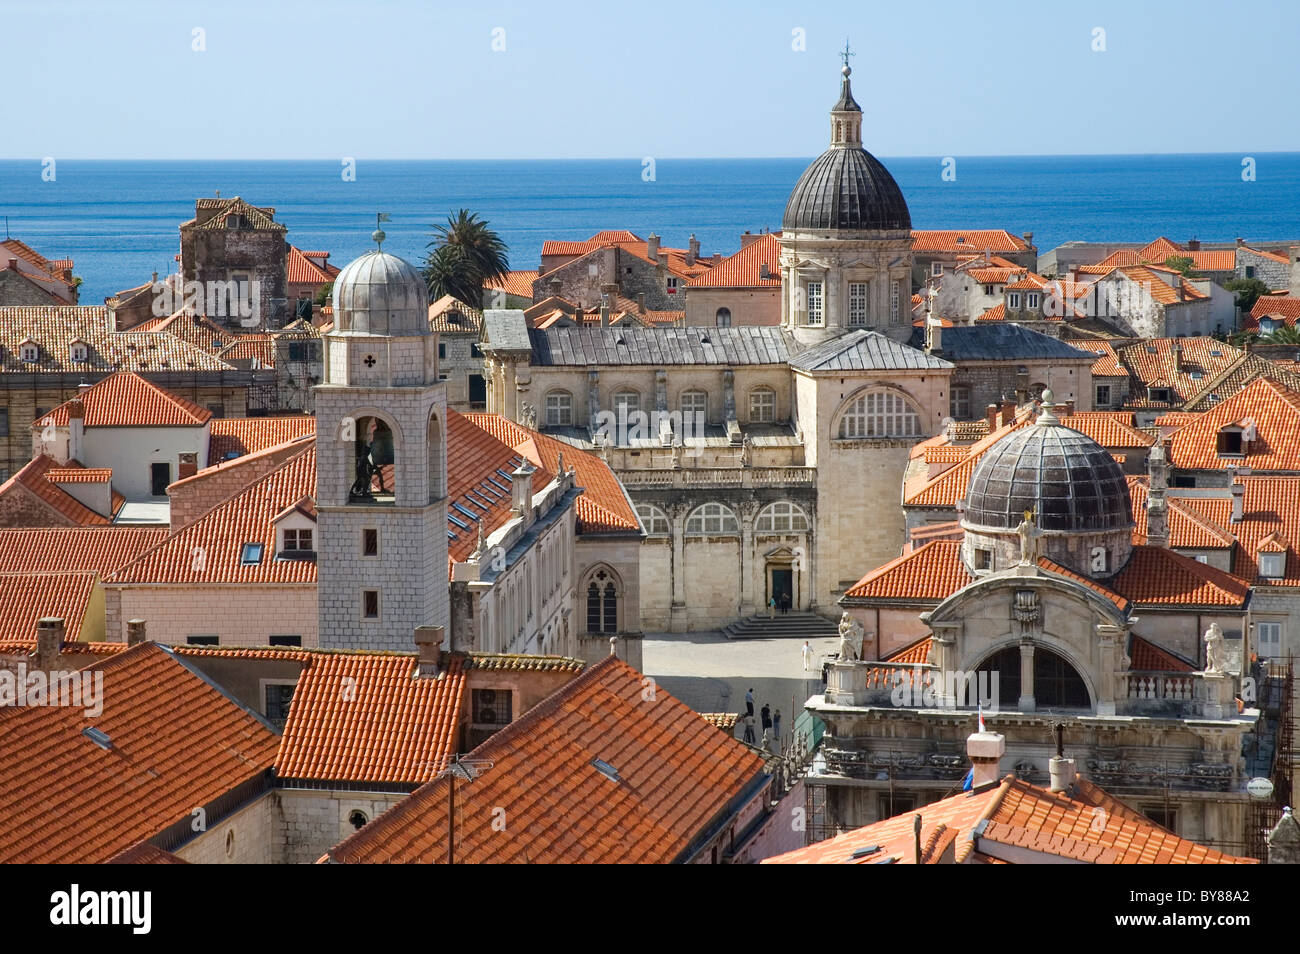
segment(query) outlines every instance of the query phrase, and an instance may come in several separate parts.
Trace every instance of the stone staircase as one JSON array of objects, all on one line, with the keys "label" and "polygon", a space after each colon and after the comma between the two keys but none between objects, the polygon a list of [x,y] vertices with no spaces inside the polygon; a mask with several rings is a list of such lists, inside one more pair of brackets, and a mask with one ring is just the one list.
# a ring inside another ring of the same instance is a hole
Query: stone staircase
[{"label": "stone staircase", "polygon": [[837,623],[810,612],[790,612],[783,615],[779,612],[771,619],[766,612],[728,623],[721,632],[730,639],[788,638],[806,640],[838,637]]}]

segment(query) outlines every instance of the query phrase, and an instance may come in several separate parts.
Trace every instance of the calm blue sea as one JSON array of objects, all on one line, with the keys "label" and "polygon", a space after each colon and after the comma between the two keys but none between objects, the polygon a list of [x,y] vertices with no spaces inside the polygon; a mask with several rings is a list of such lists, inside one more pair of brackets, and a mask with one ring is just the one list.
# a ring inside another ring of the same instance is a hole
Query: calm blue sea
[{"label": "calm blue sea", "polygon": [[[654,181],[643,180],[641,161],[358,161],[355,181],[343,181],[340,164],[328,161],[59,161],[52,181],[44,181],[39,161],[0,160],[0,216],[7,216],[9,231],[51,258],[70,256],[84,282],[82,302],[91,303],[171,269],[178,246],[178,223],[192,216],[195,197],[238,194],[256,204],[273,206],[299,248],[330,250],[334,262],[342,264],[367,249],[376,211],[391,212],[388,248],[414,261],[422,255],[430,225],[461,206],[483,215],[509,243],[512,267],[535,268],[544,238],[581,239],[603,228],[628,228],[642,235],[657,231],[667,246],[684,247],[691,231],[701,240],[704,254],[736,251],[742,230],[778,229],[785,200],[809,159],[658,160]],[[1300,238],[1300,153],[1255,155],[1255,181],[1243,181],[1240,154],[957,158],[955,181],[942,181],[940,158],[884,159],[906,195],[917,228],[1003,227],[1020,234],[1031,230],[1041,251],[1071,239],[1144,241],[1164,233],[1176,241]]]}]

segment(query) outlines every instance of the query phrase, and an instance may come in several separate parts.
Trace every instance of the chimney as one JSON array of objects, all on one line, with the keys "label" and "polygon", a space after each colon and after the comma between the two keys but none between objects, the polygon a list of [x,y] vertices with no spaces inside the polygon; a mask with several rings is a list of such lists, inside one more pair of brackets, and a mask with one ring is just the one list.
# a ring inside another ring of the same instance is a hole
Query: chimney
[{"label": "chimney", "polygon": [[7,266],[9,270],[17,271],[18,267],[18,260],[15,258],[9,258]]},{"label": "chimney", "polygon": [[1033,237],[1034,233],[1031,231],[1023,233],[1023,239],[1026,245],[1033,246]]},{"label": "chimney", "polygon": [[1236,245],[1240,247],[1245,245],[1245,239],[1242,237],[1237,237],[1235,241],[1236,241]]},{"label": "chimney", "polygon": [[752,234],[749,230],[746,230],[741,236],[741,248],[742,250],[760,238],[760,236],[756,234]]},{"label": "chimney", "polygon": [[1003,397],[1001,405],[1000,425],[1005,426],[1014,422],[1016,413],[1016,405],[1015,401],[1007,397]]},{"label": "chimney", "polygon": [[692,233],[688,240],[688,249],[689,259],[688,264],[693,263],[700,255],[700,244],[696,236]]},{"label": "chimney", "polygon": [[1076,404],[1075,399],[1070,399],[1065,402],[1065,413],[1067,416],[1075,414]]},{"label": "chimney", "polygon": [[[83,462],[84,423],[85,413],[84,402],[81,396],[83,392],[79,386],[77,395],[69,401],[69,437],[67,451],[68,458]],[[50,452],[51,448],[45,448],[46,453]]]},{"label": "chimney", "polygon": [[158,274],[155,270],[152,274],[152,280],[151,284],[157,284],[158,280]]},{"label": "chimney", "polygon": [[926,339],[926,354],[942,354],[942,321],[932,315],[927,318],[925,329]]},{"label": "chimney", "polygon": [[192,476],[197,473],[197,454],[193,453],[181,453],[179,457],[177,477],[178,480]]},{"label": "chimney", "polygon": [[973,767],[972,787],[976,789],[987,785],[996,784],[1000,778],[1000,759],[1005,753],[1005,739],[1002,734],[985,730],[972,733],[967,740],[967,752]]},{"label": "chimney", "polygon": [[547,282],[547,292],[549,296],[558,297],[562,297],[562,281],[558,279],[552,279]]},{"label": "chimney", "polygon": [[638,314],[645,315],[647,311],[645,297],[646,297],[644,292],[639,292],[636,297]]},{"label": "chimney", "polygon": [[658,261],[660,238],[657,234],[651,233],[646,242],[646,257],[652,261]]},{"label": "chimney", "polygon": [[1200,241],[1195,238],[1187,240],[1186,247],[1188,251],[1199,251],[1201,247]]},{"label": "chimney", "polygon": [[525,517],[531,509],[532,497],[532,475],[535,469],[525,460],[512,474],[512,512]]},{"label": "chimney", "polygon": [[65,624],[63,618],[53,617],[42,617],[37,622],[36,644],[37,656],[36,664],[39,669],[47,672],[55,669],[65,635]]},{"label": "chimney", "polygon": [[147,641],[146,620],[139,618],[134,618],[127,621],[127,646],[129,647],[138,645]]},{"label": "chimney", "polygon": [[[1176,339],[1172,345],[1171,352],[1175,369],[1179,373],[1183,373],[1183,351],[1181,343]],[[1179,287],[1180,299],[1182,298],[1182,286],[1180,281]]]},{"label": "chimney", "polygon": [[1055,727],[1057,746],[1057,754],[1049,760],[1050,791],[1056,793],[1066,792],[1076,779],[1076,760],[1064,757],[1063,746],[1064,723],[1058,723]]},{"label": "chimney", "polygon": [[988,404],[986,411],[986,422],[989,433],[991,433],[997,429],[998,425],[998,404]]},{"label": "chimney", "polygon": [[416,647],[417,667],[417,676],[422,677],[436,676],[439,672],[445,631],[443,626],[422,625],[414,628],[414,642]]},{"label": "chimney", "polygon": [[1232,502],[1231,511],[1231,523],[1238,523],[1242,521],[1244,517],[1244,496],[1245,488],[1243,484],[1235,483],[1231,487]]}]

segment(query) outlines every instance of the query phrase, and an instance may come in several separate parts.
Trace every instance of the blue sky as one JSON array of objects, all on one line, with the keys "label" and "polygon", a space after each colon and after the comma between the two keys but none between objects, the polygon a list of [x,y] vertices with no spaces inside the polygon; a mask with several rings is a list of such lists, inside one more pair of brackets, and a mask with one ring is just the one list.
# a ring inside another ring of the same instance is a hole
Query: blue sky
[{"label": "blue sky", "polygon": [[[0,158],[566,158],[808,156],[821,152],[827,137],[826,111],[837,96],[838,49],[851,37],[854,92],[864,111],[864,145],[881,156],[1300,151],[1300,113],[1291,69],[1300,35],[1300,3],[1266,0],[1242,6],[1199,0],[1076,4],[940,2],[696,2],[416,2],[412,0],[220,0],[4,0],[0,46],[8,98]],[[206,49],[195,51],[197,28]]]}]

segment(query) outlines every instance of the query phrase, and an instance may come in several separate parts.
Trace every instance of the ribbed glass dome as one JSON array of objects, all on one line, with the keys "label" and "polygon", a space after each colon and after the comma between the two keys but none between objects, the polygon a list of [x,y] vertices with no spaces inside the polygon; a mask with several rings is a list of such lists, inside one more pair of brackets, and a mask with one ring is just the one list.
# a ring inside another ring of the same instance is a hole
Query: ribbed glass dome
[{"label": "ribbed glass dome", "polygon": [[1036,525],[1043,530],[1093,532],[1123,529],[1133,525],[1130,495],[1124,474],[1118,463],[1103,447],[1085,435],[1058,422],[1052,415],[1045,415],[1038,422],[1006,436],[982,455],[972,474],[966,500],[965,523],[972,526],[1015,531],[1027,510],[1034,509],[1037,514]]},{"label": "ribbed glass dome", "polygon": [[401,258],[378,249],[361,256],[344,267],[335,280],[333,291],[334,331],[340,333],[402,336],[429,335],[428,297],[424,280],[415,267]]}]

